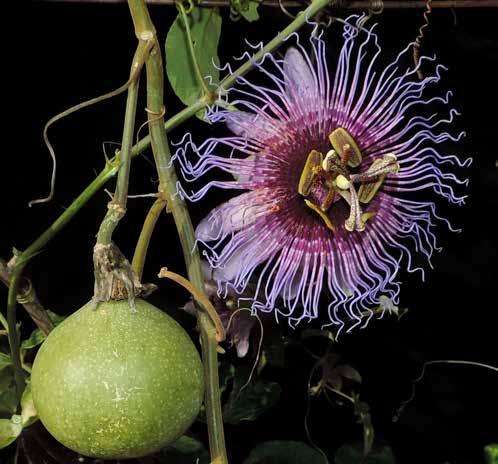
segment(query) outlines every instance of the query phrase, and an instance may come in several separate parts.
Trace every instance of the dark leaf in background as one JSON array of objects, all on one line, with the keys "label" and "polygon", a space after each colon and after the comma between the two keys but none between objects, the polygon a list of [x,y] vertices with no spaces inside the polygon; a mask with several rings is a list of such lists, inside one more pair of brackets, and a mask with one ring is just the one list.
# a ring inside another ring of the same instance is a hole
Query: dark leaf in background
[{"label": "dark leaf in background", "polygon": [[264,357],[264,364],[276,367],[281,367],[281,368],[285,366],[285,355],[286,339],[276,330],[275,330],[265,332],[264,341],[263,339],[264,346],[263,350],[262,357]]},{"label": "dark leaf in background", "polygon": [[12,365],[12,361],[9,355],[0,352],[0,371],[9,366]]},{"label": "dark leaf in background", "polygon": [[162,450],[161,455],[159,459],[161,463],[190,464],[194,463],[199,464],[209,464],[210,460],[209,453],[201,443],[195,439],[188,436],[182,436],[166,449]]},{"label": "dark leaf in background", "polygon": [[355,382],[359,383],[363,382],[361,376],[357,370],[350,366],[348,365],[342,364],[337,366],[334,370],[336,374],[344,378],[351,380]]},{"label": "dark leaf in background", "polygon": [[236,424],[243,421],[254,421],[262,414],[277,403],[280,397],[281,388],[277,383],[264,380],[253,380],[248,383],[250,373],[248,369],[244,368],[236,369],[233,381],[233,386],[228,399],[223,408],[223,415],[225,423]]},{"label": "dark leaf in background", "polygon": [[395,464],[396,461],[392,451],[389,447],[383,447],[373,451],[366,457],[363,456],[363,445],[351,445],[347,444],[340,447],[335,454],[334,460],[334,464]]},{"label": "dark leaf in background", "polygon": [[0,417],[10,418],[12,414],[16,413],[17,399],[14,380],[13,370],[11,367],[7,367],[7,368],[0,370]]},{"label": "dark leaf in background", "polygon": [[224,392],[228,390],[229,384],[235,376],[235,367],[230,363],[220,363],[219,368],[220,389],[220,393],[223,395]]},{"label": "dark leaf in background", "polygon": [[251,452],[249,456],[244,462],[244,464],[324,464],[328,461],[317,451],[304,443],[293,441],[269,441],[259,445]]}]

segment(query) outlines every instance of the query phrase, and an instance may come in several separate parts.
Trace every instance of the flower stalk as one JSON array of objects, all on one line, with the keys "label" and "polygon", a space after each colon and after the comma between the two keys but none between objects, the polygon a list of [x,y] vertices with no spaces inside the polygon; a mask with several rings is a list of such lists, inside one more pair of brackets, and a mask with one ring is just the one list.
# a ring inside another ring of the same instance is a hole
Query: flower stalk
[{"label": "flower stalk", "polygon": [[[157,41],[156,34],[144,0],[129,0],[130,10],[136,29],[145,28],[153,33],[155,44],[146,63],[147,79],[147,110],[149,121],[149,133],[159,179],[159,192],[166,197],[168,205],[176,224],[182,247],[189,278],[196,287],[203,292],[204,284],[198,251],[195,247],[195,240],[194,231],[185,202],[176,194],[177,176],[171,161],[170,149],[164,128],[164,74],[160,47]],[[212,461],[222,464],[228,462],[226,453],[221,406],[221,397],[219,389],[216,330],[210,318],[199,310],[198,324],[201,334],[204,371],[205,371],[206,393],[205,401],[211,457]]]}]

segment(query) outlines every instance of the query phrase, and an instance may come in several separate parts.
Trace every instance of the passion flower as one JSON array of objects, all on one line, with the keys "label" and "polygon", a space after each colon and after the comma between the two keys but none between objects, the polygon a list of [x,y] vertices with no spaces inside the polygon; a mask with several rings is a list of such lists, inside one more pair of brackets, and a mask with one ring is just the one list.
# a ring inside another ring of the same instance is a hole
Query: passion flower
[{"label": "passion flower", "polygon": [[42,423],[55,438],[67,447],[84,455],[106,459],[119,459],[143,456],[154,452],[170,443],[186,431],[199,412],[203,397],[203,371],[198,352],[185,331],[168,315],[141,299],[136,299],[136,311],[131,312],[127,301],[101,302],[96,310],[91,303],[84,306],[52,331],[41,347],[34,362],[31,381],[33,399]]},{"label": "passion flower", "polygon": [[[470,164],[447,152],[464,134],[455,136],[439,129],[451,123],[458,113],[448,105],[451,93],[441,96],[433,93],[444,66],[436,65],[431,75],[428,69],[435,58],[421,57],[417,66],[413,66],[410,43],[386,68],[377,63],[382,53],[375,33],[360,26],[357,17],[350,17],[343,27],[343,43],[333,78],[329,74],[324,43],[314,31],[310,40],[311,54],[300,43],[288,49],[283,59],[268,54],[256,65],[267,86],[239,77],[236,86],[228,91],[226,106],[214,106],[208,116],[212,122],[223,121],[234,134],[229,137],[210,138],[197,147],[190,137],[177,151],[176,158],[187,181],[198,181],[215,169],[231,174],[235,179],[213,178],[193,193],[180,186],[180,193],[193,201],[201,200],[212,187],[246,191],[212,211],[197,227],[196,236],[206,247],[206,253],[221,292],[245,292],[251,280],[255,290],[251,302],[253,308],[289,318],[290,323],[317,318],[338,326],[366,324],[378,307],[382,312],[398,304],[400,285],[398,274],[401,267],[411,272],[424,269],[413,263],[418,254],[430,262],[433,251],[438,250],[435,231],[438,220],[451,227],[436,211],[435,198],[440,197],[459,206],[466,197],[457,193],[455,188],[467,184],[451,171]],[[420,81],[416,76],[421,65],[428,75]]]}]

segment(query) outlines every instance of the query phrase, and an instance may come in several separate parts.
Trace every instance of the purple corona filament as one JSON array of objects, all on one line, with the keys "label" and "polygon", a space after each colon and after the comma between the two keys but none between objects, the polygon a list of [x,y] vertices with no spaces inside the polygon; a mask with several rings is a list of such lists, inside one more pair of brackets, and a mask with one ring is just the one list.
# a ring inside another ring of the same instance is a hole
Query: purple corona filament
[{"label": "purple corona filament", "polygon": [[[249,291],[251,308],[287,317],[292,324],[318,317],[327,324],[352,327],[369,320],[375,308],[391,310],[398,301],[400,283],[396,280],[400,266],[411,272],[424,270],[413,263],[414,255],[423,255],[429,263],[437,245],[434,230],[438,221],[452,228],[447,220],[437,215],[434,199],[438,196],[460,206],[466,197],[457,195],[455,188],[468,183],[451,173],[452,168],[466,167],[471,160],[460,161],[454,154],[441,153],[464,135],[453,136],[443,130],[458,113],[449,107],[450,92],[443,96],[433,95],[434,84],[438,83],[443,66],[435,64],[433,74],[417,81],[417,67],[402,64],[410,58],[411,43],[383,70],[377,63],[381,50],[375,32],[357,26],[354,16],[343,27],[344,41],[333,76],[329,75],[325,54],[325,43],[314,33],[310,40],[311,55],[298,43],[288,49],[283,60],[268,54],[256,66],[268,85],[256,84],[245,78],[238,78],[237,85],[227,93],[227,102],[239,111],[230,111],[219,106],[209,109],[208,118],[213,122],[224,122],[233,134],[229,137],[211,138],[197,147],[187,135],[175,156],[186,181],[196,181],[210,171],[226,173],[190,194],[180,185],[180,194],[197,202],[213,187],[244,192],[210,212],[197,228],[196,237],[203,245],[220,292],[236,292],[246,297]],[[339,127],[350,135],[360,153],[361,161],[354,169],[348,163],[349,155],[338,157],[328,136]],[[313,149],[328,159],[314,168],[322,177],[302,193],[298,188],[308,157]],[[366,180],[378,183],[378,189],[369,201],[361,203],[361,186]],[[327,192],[329,185],[335,200],[318,212],[313,211]],[[436,58],[422,57],[418,66],[423,65],[425,73]],[[444,114],[428,113],[431,108]],[[375,166],[381,166],[372,178]]]}]

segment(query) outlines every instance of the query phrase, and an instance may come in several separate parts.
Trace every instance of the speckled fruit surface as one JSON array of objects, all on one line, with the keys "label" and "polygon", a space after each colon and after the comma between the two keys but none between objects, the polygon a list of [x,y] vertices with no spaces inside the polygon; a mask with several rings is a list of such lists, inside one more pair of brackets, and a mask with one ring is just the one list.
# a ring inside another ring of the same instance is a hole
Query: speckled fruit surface
[{"label": "speckled fruit surface", "polygon": [[67,447],[84,455],[106,459],[139,457],[149,454],[165,446],[186,431],[199,412],[203,397],[203,377],[202,366],[198,352],[187,334],[176,321],[144,300],[136,299],[137,312],[131,312],[127,301],[114,301],[101,304],[94,310],[89,303],[70,316],[51,333],[38,352],[33,366],[31,382],[33,398],[42,423],[54,437]]}]

